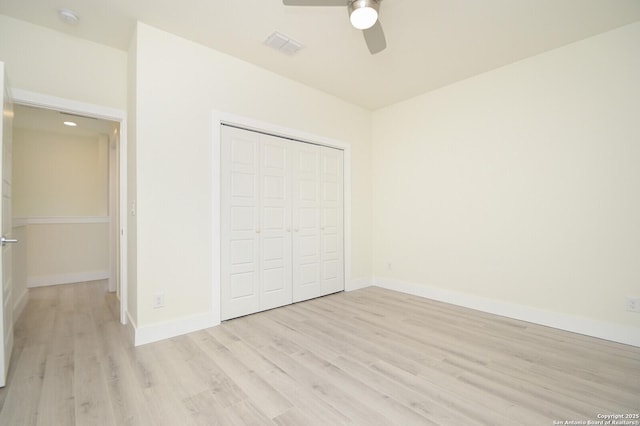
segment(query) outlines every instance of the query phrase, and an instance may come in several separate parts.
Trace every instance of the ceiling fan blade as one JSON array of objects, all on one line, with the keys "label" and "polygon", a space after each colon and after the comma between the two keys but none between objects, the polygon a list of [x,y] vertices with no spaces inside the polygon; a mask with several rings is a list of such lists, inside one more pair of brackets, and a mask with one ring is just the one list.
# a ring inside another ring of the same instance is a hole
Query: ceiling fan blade
[{"label": "ceiling fan blade", "polygon": [[371,54],[375,54],[380,52],[386,48],[386,41],[383,29],[381,24],[379,20],[372,27],[363,31],[364,37],[369,50]]},{"label": "ceiling fan blade", "polygon": [[283,0],[283,4],[287,6],[347,6],[347,0]]}]

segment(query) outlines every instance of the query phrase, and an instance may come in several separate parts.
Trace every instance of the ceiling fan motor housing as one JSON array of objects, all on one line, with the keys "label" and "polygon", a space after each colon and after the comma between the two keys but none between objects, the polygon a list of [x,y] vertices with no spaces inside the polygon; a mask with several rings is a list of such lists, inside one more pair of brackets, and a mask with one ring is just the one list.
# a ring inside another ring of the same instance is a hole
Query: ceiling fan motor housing
[{"label": "ceiling fan motor housing", "polygon": [[379,5],[382,0],[348,0],[349,11],[351,12],[354,9],[360,7],[371,7],[375,9],[377,12],[379,9]]}]

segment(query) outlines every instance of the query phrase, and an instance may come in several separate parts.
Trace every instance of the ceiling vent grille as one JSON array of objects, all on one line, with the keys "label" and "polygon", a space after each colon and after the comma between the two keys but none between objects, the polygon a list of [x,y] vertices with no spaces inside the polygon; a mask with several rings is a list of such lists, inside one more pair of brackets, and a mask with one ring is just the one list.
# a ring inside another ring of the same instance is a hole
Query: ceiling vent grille
[{"label": "ceiling vent grille", "polygon": [[264,43],[268,46],[279,51],[291,56],[295,54],[304,47],[301,43],[286,36],[278,32],[275,32],[266,39]]}]

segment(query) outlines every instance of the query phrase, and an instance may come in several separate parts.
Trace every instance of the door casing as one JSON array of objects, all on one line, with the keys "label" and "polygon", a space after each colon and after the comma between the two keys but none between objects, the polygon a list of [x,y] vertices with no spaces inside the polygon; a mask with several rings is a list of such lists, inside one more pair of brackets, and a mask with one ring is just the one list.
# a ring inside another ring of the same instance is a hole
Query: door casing
[{"label": "door casing", "polygon": [[[127,116],[126,111],[98,105],[76,101],[19,89],[12,89],[14,103],[26,106],[49,109],[100,119],[118,122],[120,126],[120,131],[118,148],[119,186],[119,210],[120,242],[119,246],[120,272],[120,321],[123,325],[127,324],[127,305],[128,297],[127,274],[127,157]],[[114,244],[114,239],[110,237],[110,245]],[[115,249],[111,246],[110,253]]]}]

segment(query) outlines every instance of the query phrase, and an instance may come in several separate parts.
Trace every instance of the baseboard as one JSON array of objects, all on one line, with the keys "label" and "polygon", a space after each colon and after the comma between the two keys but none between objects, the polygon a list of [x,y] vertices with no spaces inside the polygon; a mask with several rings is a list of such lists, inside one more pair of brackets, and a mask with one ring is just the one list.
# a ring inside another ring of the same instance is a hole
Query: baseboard
[{"label": "baseboard", "polygon": [[28,298],[29,294],[28,289],[25,289],[21,295],[17,298],[17,300],[14,305],[13,313],[13,317],[14,323],[16,322],[24,310],[25,307],[28,301]]},{"label": "baseboard", "polygon": [[191,316],[172,321],[168,321],[160,323],[137,327],[133,321],[129,321],[132,325],[134,329],[134,345],[138,346],[150,343],[197,331],[219,325],[221,323],[215,320],[213,313],[206,313]]},{"label": "baseboard", "polygon": [[135,337],[137,326],[136,322],[131,316],[130,312],[126,310],[126,318],[127,320],[125,325],[129,340],[135,347]]},{"label": "baseboard", "polygon": [[371,278],[361,278],[357,279],[351,279],[347,286],[345,287],[345,291],[352,291],[368,287],[372,285],[372,281]]},{"label": "baseboard", "polygon": [[55,285],[66,284],[99,280],[109,279],[110,275],[108,270],[103,271],[92,271],[79,273],[63,274],[56,274],[41,276],[33,276],[27,277],[27,287],[30,288]]},{"label": "baseboard", "polygon": [[640,328],[582,317],[521,305],[506,302],[432,287],[420,284],[382,278],[373,278],[373,285],[384,288],[485,312],[580,334],[634,346],[640,347]]},{"label": "baseboard", "polygon": [[[134,345],[138,346],[166,339],[204,329],[216,326],[220,324],[219,315],[217,316],[213,313],[207,313],[187,317],[182,319],[138,327],[128,314],[128,325],[133,335]],[[372,281],[367,278],[350,280],[349,287],[344,289],[347,291],[351,291],[370,286]]]}]

